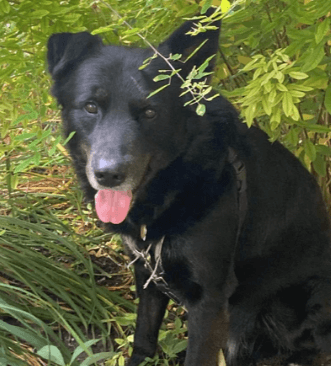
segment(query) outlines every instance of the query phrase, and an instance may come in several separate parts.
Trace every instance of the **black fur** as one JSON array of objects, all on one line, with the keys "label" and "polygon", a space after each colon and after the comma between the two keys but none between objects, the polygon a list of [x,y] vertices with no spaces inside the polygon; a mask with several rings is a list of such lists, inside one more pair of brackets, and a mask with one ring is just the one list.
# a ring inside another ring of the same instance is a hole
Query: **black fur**
[{"label": "black fur", "polygon": [[[208,103],[206,115],[200,118],[192,108],[183,106],[190,96],[179,97],[181,82],[177,76],[172,77],[171,85],[149,99],[148,94],[163,84],[151,81],[160,71],[170,67],[158,56],[143,70],[138,69],[145,59],[153,55],[153,50],[103,45],[100,39],[87,33],[71,34],[53,34],[48,43],[48,58],[49,70],[54,80],[53,92],[62,108],[65,135],[77,131],[68,146],[87,197],[91,200],[99,187],[117,187],[133,190],[134,203],[123,223],[107,225],[111,231],[122,234],[142,249],[166,236],[161,256],[166,278],[174,294],[186,305],[189,315],[189,343],[184,366],[216,366],[220,348],[224,350],[228,366],[245,366],[274,361],[281,365],[297,362],[304,365],[321,364],[321,357],[331,353],[331,284],[330,229],[328,217],[319,189],[314,179],[294,156],[277,142],[270,143],[266,134],[254,127],[249,129],[239,121],[237,112],[225,98],[219,97]],[[133,353],[129,366],[138,366],[147,356],[152,357],[156,351],[158,331],[169,299],[152,284],[142,289],[149,275],[140,259],[135,264],[137,290],[140,300]],[[194,38],[185,34],[194,24],[187,22],[157,48],[164,55],[179,53],[185,57],[204,40],[209,40],[187,63],[173,62],[175,68],[180,68],[184,78],[195,64],[199,66],[208,57],[217,52],[219,30],[210,30]],[[234,167],[228,162],[229,146],[233,149],[245,165],[247,174],[247,209],[237,245],[236,240],[239,220],[237,183]],[[147,241],[140,239],[140,225],[147,225]],[[102,161],[108,164],[100,179],[96,176]]]}]

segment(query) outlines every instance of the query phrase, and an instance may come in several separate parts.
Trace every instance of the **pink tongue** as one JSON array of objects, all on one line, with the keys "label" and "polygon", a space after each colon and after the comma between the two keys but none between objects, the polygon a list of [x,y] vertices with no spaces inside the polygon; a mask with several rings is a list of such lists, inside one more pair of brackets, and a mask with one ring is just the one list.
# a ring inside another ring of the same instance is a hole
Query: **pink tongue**
[{"label": "pink tongue", "polygon": [[132,198],[132,191],[116,191],[108,189],[109,190],[102,190],[98,191],[95,197],[95,206],[97,214],[100,220],[106,223],[110,222],[114,224],[118,224],[122,222],[126,217],[129,211]]}]

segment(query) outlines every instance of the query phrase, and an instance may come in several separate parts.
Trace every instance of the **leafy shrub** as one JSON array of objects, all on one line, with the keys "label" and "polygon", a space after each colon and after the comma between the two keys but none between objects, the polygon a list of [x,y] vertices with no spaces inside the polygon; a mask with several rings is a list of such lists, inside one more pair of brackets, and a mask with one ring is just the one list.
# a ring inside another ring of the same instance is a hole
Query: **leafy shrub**
[{"label": "leafy shrub", "polygon": [[331,0],[279,0],[271,2],[267,0],[249,0],[224,20],[221,45],[221,55],[214,81],[220,91],[232,100],[240,109],[248,125],[257,124],[268,133],[272,141],[279,139],[289,148],[318,179],[324,194],[330,205],[331,191],[331,145],[330,141],[331,135],[331,33],[330,29],[331,19]]}]

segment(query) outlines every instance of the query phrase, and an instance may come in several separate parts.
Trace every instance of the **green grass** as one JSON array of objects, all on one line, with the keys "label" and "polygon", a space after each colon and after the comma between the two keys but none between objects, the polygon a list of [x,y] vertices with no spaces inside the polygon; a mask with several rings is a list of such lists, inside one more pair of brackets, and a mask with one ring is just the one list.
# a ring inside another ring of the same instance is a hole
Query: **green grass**
[{"label": "green grass", "polygon": [[[116,235],[106,234],[96,224],[96,218],[90,204],[83,203],[82,193],[76,184],[70,162],[60,144],[51,162],[47,151],[41,151],[41,166],[27,167],[17,175],[15,184],[8,189],[13,174],[11,166],[17,166],[24,157],[19,150],[11,152],[11,158],[4,156],[0,163],[0,315],[0,366],[36,365],[83,365],[94,364],[112,366],[120,366],[132,351],[136,304],[132,272],[126,267],[127,259],[123,252],[120,238]],[[184,310],[171,305],[169,314],[160,333],[160,352],[151,363],[155,365],[176,365],[176,354],[186,347],[186,325],[181,319]]]}]

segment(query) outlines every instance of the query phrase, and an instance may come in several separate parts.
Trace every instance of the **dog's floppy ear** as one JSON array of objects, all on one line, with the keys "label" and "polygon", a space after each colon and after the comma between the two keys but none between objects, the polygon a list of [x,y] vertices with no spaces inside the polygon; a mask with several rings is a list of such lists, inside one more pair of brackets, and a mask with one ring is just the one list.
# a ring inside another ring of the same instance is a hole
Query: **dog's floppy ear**
[{"label": "dog's floppy ear", "polygon": [[49,38],[48,43],[47,62],[48,60],[48,69],[54,80],[58,79],[64,76],[66,73],[74,68],[75,64],[80,62],[91,55],[102,46],[102,40],[97,36],[93,36],[87,32],[75,33],[77,34],[69,33],[64,33],[54,34]]},{"label": "dog's floppy ear", "polygon": [[[212,26],[215,29],[208,29],[199,33],[194,36],[186,33],[196,28],[199,19],[186,22],[179,28],[164,42],[159,47],[160,52],[165,52],[173,54],[182,54],[182,62],[189,58],[185,63],[180,66],[186,77],[194,65],[199,66],[209,57],[217,53],[218,48],[221,23],[218,19],[207,26]],[[209,63],[208,68],[204,71],[212,71],[215,63],[215,57]],[[212,8],[207,11],[206,16],[209,17],[215,12]],[[205,42],[201,48],[190,58],[188,57],[204,42]]]}]

